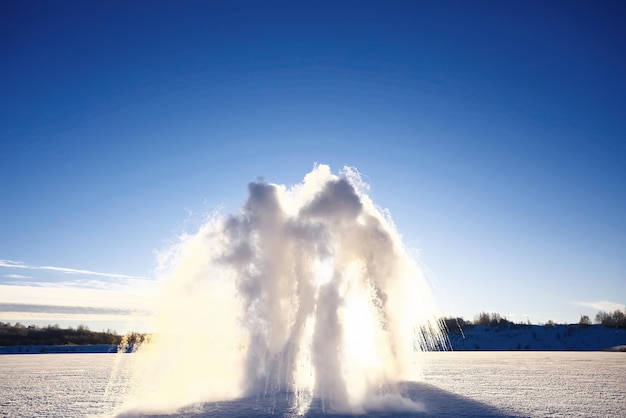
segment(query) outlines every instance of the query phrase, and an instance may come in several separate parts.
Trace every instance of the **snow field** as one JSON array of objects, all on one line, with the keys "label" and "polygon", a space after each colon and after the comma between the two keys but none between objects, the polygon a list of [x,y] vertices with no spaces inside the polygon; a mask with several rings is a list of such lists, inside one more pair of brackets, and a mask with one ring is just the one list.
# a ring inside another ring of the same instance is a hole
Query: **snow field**
[{"label": "snow field", "polygon": [[[622,417],[626,402],[626,355],[622,353],[584,352],[438,352],[423,354],[425,382],[407,383],[405,392],[422,410],[399,414],[406,417],[439,417],[480,416],[503,417]],[[91,416],[115,416],[115,411],[122,405],[129,388],[129,363],[133,361],[133,355],[93,354],[46,354],[42,355],[0,355],[0,417],[39,417],[62,416],[69,418]],[[294,416],[287,401],[281,397],[277,399],[248,398],[243,400],[193,405],[185,409],[185,413],[174,413],[169,416],[240,416],[244,414],[255,416]],[[389,409],[372,416],[399,416]],[[314,406],[309,416],[320,416],[319,411]],[[397,400],[391,400],[389,408],[397,405]]]}]

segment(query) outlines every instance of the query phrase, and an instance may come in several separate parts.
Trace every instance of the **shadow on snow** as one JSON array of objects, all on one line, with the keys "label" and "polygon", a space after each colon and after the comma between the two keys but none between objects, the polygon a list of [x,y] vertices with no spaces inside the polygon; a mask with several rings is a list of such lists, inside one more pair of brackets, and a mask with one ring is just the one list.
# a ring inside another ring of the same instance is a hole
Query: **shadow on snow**
[{"label": "shadow on snow", "polygon": [[200,403],[180,409],[177,413],[164,415],[124,414],[118,417],[130,418],[139,416],[144,417],[276,417],[294,417],[303,416],[307,418],[352,418],[361,416],[370,417],[392,417],[407,418],[430,417],[489,417],[493,418],[516,417],[520,416],[497,409],[490,405],[455,394],[425,383],[408,382],[401,384],[403,396],[421,407],[417,412],[406,412],[392,406],[369,411],[364,414],[356,414],[335,413],[324,409],[321,402],[317,399],[312,402],[308,411],[303,415],[296,414],[292,406],[292,394],[286,392],[264,397],[252,397],[229,401]]}]

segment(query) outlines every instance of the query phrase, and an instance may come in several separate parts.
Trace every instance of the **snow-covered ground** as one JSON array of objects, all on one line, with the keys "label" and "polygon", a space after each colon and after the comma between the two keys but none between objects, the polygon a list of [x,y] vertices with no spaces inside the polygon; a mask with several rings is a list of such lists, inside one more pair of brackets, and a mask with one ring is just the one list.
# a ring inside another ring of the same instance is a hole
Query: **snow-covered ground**
[{"label": "snow-covered ground", "polygon": [[[422,408],[418,411],[399,414],[397,400],[390,399],[387,409],[369,416],[442,417],[480,416],[489,417],[595,417],[622,416],[626,402],[626,354],[599,352],[443,352],[423,354],[424,378],[423,382],[403,384],[404,393]],[[76,354],[72,355],[51,354],[43,356],[22,355],[0,356],[0,417],[52,417],[112,416],[121,404],[128,389],[127,362],[133,361],[134,356],[105,354]],[[194,405],[171,416],[203,416],[226,417],[255,416],[292,416],[287,395],[268,398],[257,397],[234,401]],[[307,417],[321,416],[320,405],[314,404]]]},{"label": "snow-covered ground", "polygon": [[626,354],[614,352],[538,352],[466,352],[428,353],[425,369],[426,381],[440,389],[464,398],[495,406],[506,416],[543,417],[623,417],[626,404]]},{"label": "snow-covered ground", "polygon": [[548,326],[512,324],[500,327],[496,326],[480,325],[464,328],[462,333],[457,331],[449,333],[449,339],[453,350],[473,350],[496,351],[506,350],[561,351],[600,351],[626,345],[626,329],[610,328],[599,325],[584,326],[574,325],[558,325]]}]

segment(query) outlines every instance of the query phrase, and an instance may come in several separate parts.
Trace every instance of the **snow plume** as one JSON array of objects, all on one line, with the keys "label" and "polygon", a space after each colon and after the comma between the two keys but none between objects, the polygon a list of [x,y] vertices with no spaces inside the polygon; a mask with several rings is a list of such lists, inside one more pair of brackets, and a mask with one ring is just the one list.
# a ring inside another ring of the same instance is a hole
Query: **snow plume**
[{"label": "snow plume", "polygon": [[364,193],[368,188],[354,169],[346,168],[336,176],[327,165],[317,165],[301,184],[289,188],[264,182],[250,183],[248,201],[237,215],[211,218],[195,235],[185,236],[164,255],[161,261],[170,268],[162,279],[162,293],[157,308],[160,313],[151,343],[143,345],[136,355],[135,389],[127,405],[127,411],[169,411],[192,403],[255,397],[261,407],[279,394],[289,397],[294,413],[305,414],[313,401],[320,402],[324,412],[361,413],[378,408],[412,411],[422,408],[397,392],[397,382],[418,380],[422,376],[416,351],[442,344],[443,340],[428,287],[415,263],[408,254],[392,224]]}]

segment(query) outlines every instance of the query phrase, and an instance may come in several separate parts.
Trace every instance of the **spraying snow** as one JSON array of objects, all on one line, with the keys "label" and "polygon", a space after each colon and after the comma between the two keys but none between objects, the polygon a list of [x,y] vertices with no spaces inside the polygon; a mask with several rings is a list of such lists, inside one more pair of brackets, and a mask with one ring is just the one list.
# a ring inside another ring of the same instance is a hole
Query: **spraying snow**
[{"label": "spraying snow", "polygon": [[185,236],[162,257],[167,272],[162,279],[162,291],[157,308],[160,313],[152,341],[137,351],[134,389],[127,405],[127,411],[168,412],[189,404],[254,397],[262,404],[281,394],[288,396],[293,414],[304,414],[315,399],[325,412],[362,413],[377,409],[415,411],[420,405],[402,397],[396,383],[421,379],[421,370],[415,352],[431,346],[441,345],[443,341],[429,289],[416,264],[404,247],[392,223],[366,194],[367,187],[355,169],[345,168],[336,176],[327,165],[317,165],[298,185],[290,187],[262,182],[248,184],[249,198],[237,215],[210,218],[195,235]]}]

